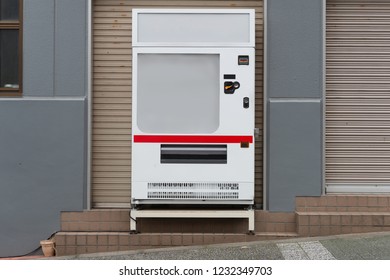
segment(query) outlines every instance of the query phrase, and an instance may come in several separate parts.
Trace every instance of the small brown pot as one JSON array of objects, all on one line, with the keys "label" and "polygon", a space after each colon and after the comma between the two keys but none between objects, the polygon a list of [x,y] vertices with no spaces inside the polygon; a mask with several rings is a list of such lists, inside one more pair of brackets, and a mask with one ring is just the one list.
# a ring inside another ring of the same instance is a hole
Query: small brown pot
[{"label": "small brown pot", "polygon": [[55,244],[53,240],[43,240],[39,242],[42,248],[43,253],[45,257],[50,257],[55,256]]}]

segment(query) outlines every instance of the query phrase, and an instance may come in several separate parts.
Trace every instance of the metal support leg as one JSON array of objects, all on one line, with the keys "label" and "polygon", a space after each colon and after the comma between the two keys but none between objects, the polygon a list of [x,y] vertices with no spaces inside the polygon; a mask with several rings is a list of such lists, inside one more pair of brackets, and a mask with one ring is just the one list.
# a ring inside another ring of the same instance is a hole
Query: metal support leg
[{"label": "metal support leg", "polygon": [[255,211],[252,209],[247,210],[248,212],[248,233],[251,234],[255,234]]},{"label": "metal support leg", "polygon": [[130,212],[130,232],[132,233],[136,233],[137,231],[137,218],[136,220],[137,215],[136,214],[137,210],[133,209]]}]

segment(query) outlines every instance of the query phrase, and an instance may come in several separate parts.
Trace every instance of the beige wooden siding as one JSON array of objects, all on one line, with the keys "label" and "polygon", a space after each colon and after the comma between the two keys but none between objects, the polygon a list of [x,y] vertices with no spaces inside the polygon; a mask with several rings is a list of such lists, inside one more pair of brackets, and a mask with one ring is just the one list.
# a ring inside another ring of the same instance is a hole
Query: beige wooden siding
[{"label": "beige wooden siding", "polygon": [[[143,1],[115,0],[94,0],[93,11],[93,112],[92,181],[92,207],[96,208],[107,207],[113,208],[130,206],[131,162],[131,33],[131,14],[132,8],[255,8],[256,12],[256,126],[262,131],[263,121],[263,1],[235,1],[215,0],[209,1],[165,0]],[[256,142],[256,172],[255,176],[256,184],[256,203],[262,203],[262,132]]]},{"label": "beige wooden siding", "polygon": [[337,184],[362,185],[389,184],[390,180],[390,1],[378,0],[373,1],[367,0],[327,0],[327,65],[326,132],[326,181],[328,185]]}]

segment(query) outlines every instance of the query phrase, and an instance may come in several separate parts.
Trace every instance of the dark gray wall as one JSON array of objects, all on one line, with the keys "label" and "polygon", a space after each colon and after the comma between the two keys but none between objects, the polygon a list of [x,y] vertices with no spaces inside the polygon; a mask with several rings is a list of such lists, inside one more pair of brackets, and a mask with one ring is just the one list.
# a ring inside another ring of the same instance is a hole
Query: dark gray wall
[{"label": "dark gray wall", "polygon": [[0,100],[0,256],[12,256],[25,254],[39,247],[39,241],[47,238],[53,233],[60,230],[60,211],[79,211],[86,207],[86,159],[87,103],[86,93],[87,75],[86,71],[87,55],[87,0],[24,0],[23,83],[23,98],[4,98]]},{"label": "dark gray wall", "polygon": [[295,207],[295,196],[319,196],[322,192],[322,162],[323,82],[323,0],[267,0],[267,6],[266,72],[267,140],[266,152],[267,156],[267,208],[271,211],[293,211]]},{"label": "dark gray wall", "polygon": [[85,126],[83,122],[84,116],[84,103],[77,101],[18,101],[10,100],[0,102],[0,155],[0,176],[1,180],[0,211],[1,228],[0,233],[0,252],[2,256],[17,255],[27,253],[39,246],[39,241],[47,238],[53,233],[59,230],[60,211],[83,209],[84,191],[83,193],[85,170],[84,141],[83,137]]}]

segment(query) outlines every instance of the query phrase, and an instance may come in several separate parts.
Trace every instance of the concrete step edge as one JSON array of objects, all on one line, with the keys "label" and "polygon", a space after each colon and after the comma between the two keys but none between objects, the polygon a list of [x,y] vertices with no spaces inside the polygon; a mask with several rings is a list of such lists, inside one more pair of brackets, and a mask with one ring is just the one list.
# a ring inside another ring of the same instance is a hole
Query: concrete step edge
[{"label": "concrete step edge", "polygon": [[320,211],[308,212],[296,211],[295,213],[298,215],[302,216],[307,215],[305,216],[322,215],[332,215],[336,216],[349,215],[353,216],[360,215],[368,215],[372,216],[379,215],[384,216],[382,215],[389,216],[390,216],[390,212],[377,212],[357,211],[352,212],[344,211]]}]

